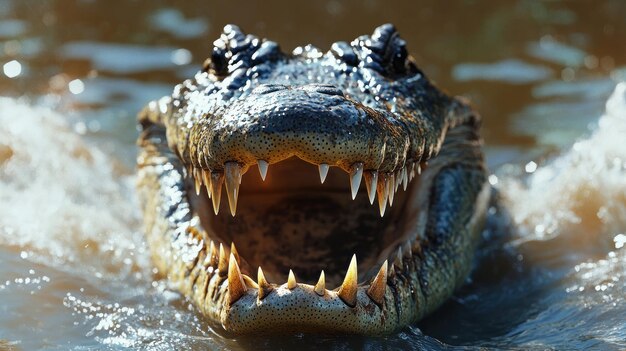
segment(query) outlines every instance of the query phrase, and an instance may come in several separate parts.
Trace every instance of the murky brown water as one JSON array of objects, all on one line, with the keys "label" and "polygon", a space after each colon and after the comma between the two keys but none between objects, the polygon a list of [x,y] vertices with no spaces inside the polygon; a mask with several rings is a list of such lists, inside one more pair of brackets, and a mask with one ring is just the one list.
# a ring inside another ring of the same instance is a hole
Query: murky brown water
[{"label": "murky brown water", "polygon": [[[622,1],[536,2],[467,1],[453,5],[438,1],[314,1],[297,3],[290,1],[85,1],[0,0],[0,94],[8,97],[0,100],[0,349],[293,349],[401,349],[465,347],[540,349],[626,349],[626,92],[618,88],[603,118],[606,102],[618,82],[626,79],[626,3]],[[151,264],[140,230],[141,221],[133,191],[136,128],[134,116],[146,101],[168,94],[172,86],[197,70],[224,24],[235,23],[246,31],[277,40],[285,51],[309,43],[326,50],[333,41],[351,39],[387,21],[396,24],[423,71],[449,92],[470,97],[484,118],[483,132],[493,183],[501,192],[515,230],[502,229],[510,223],[494,212],[473,278],[442,309],[421,323],[384,338],[298,336],[275,338],[233,339],[213,332],[191,305],[161,281],[153,281]]]}]

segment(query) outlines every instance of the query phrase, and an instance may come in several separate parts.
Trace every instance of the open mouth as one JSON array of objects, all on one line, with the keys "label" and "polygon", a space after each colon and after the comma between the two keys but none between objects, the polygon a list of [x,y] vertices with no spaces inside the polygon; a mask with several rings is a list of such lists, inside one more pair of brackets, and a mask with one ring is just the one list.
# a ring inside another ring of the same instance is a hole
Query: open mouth
[{"label": "open mouth", "polygon": [[420,246],[406,229],[403,214],[408,193],[412,192],[423,164],[411,163],[396,172],[379,174],[378,170],[363,170],[363,163],[354,163],[348,175],[338,167],[329,167],[326,163],[316,166],[293,157],[270,166],[264,161],[258,161],[258,172],[250,167],[246,171],[236,162],[226,163],[223,172],[194,169],[188,169],[187,186],[192,194],[191,205],[209,236],[222,246],[215,251],[224,255],[229,251],[233,252],[238,264],[235,276],[229,276],[236,286],[241,278],[244,282],[242,289],[231,290],[230,303],[234,303],[251,289],[260,301],[281,287],[292,290],[297,282],[309,284],[309,289],[319,296],[336,295],[348,306],[356,305],[357,290],[362,289],[373,302],[382,305],[390,260],[401,265],[402,256],[411,254],[414,246]]},{"label": "open mouth", "polygon": [[486,181],[478,133],[479,119],[465,102],[447,96],[430,84],[409,57],[393,26],[379,27],[371,38],[359,37],[352,44],[336,43],[331,51],[321,57],[312,47],[290,56],[280,52],[276,43],[244,35],[234,26],[227,26],[205,67],[195,77],[176,86],[172,95],[150,103],[138,116],[143,130],[140,137],[139,180],[147,235],[156,265],[205,315],[228,331],[237,333],[309,331],[339,333],[382,334],[412,323],[441,305],[467,275],[486,206]]}]

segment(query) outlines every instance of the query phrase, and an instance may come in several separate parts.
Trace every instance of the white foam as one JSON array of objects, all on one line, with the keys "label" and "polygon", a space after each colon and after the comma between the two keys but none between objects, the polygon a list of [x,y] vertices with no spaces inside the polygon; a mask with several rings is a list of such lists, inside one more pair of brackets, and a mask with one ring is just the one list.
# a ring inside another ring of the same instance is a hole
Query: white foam
[{"label": "white foam", "polygon": [[626,227],[626,83],[619,83],[606,104],[606,113],[600,118],[598,127],[592,135],[575,143],[571,149],[548,164],[541,166],[527,179],[516,177],[504,177],[499,183],[506,205],[523,235],[523,240],[544,239],[551,238],[563,233],[580,237],[586,235],[601,235],[605,233],[611,237]]},{"label": "white foam", "polygon": [[122,270],[132,271],[136,264],[148,266],[140,229],[140,217],[134,191],[134,177],[114,160],[73,132],[63,116],[48,109],[32,107],[8,98],[0,98],[0,245],[11,246],[27,251],[31,250],[41,262],[53,259],[65,262],[84,263],[99,272],[118,272]]}]

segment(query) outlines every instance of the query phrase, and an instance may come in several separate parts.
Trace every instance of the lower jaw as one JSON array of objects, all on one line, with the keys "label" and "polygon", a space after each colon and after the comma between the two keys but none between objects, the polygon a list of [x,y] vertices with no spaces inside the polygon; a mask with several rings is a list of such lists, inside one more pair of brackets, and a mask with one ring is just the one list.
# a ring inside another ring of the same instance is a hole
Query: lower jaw
[{"label": "lower jaw", "polygon": [[[310,332],[330,334],[383,334],[388,333],[396,329],[398,325],[405,325],[418,318],[416,305],[407,303],[413,300],[399,300],[394,297],[391,289],[387,289],[383,305],[378,305],[371,300],[364,289],[358,289],[356,306],[352,307],[348,306],[338,295],[336,291],[327,291],[323,296],[319,296],[314,290],[314,286],[306,284],[299,284],[291,290],[285,285],[277,287],[274,292],[260,301],[256,293],[247,294],[234,304],[223,306],[220,318],[222,327],[227,331],[240,334],[281,333]],[[395,307],[400,307],[402,311],[412,311],[412,313],[400,313]],[[402,306],[396,306],[394,302],[399,302]]]}]

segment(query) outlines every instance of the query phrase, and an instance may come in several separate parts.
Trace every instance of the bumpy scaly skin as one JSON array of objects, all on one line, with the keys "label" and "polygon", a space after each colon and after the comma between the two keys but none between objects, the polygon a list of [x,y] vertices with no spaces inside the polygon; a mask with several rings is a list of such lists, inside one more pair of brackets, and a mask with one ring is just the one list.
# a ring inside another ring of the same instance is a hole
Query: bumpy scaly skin
[{"label": "bumpy scaly skin", "polygon": [[[276,43],[244,35],[235,26],[226,26],[204,68],[193,78],[176,87],[172,95],[150,104],[138,116],[144,131],[139,139],[139,186],[145,220],[146,233],[157,267],[212,320],[221,324],[226,330],[239,333],[293,331],[374,334],[388,333],[418,320],[439,306],[467,276],[484,215],[488,191],[477,129],[479,124],[477,115],[461,100],[449,97],[434,87],[416,67],[392,25],[383,25],[372,36],[360,36],[350,44],[337,42],[326,55],[311,46],[295,49],[293,56],[282,53]],[[219,250],[208,247],[210,240],[191,204],[189,183],[184,180],[185,168],[199,168],[215,173],[223,172],[225,162],[236,162],[245,170],[259,160],[275,163],[292,156],[317,164],[325,163],[338,166],[347,171],[354,162],[363,162],[365,170],[377,170],[380,174],[396,172],[408,163],[430,161],[412,198],[405,203],[404,224],[411,244],[402,257],[389,263],[390,269],[383,304],[374,303],[362,288],[357,291],[357,304],[352,307],[343,302],[335,291],[326,291],[322,297],[315,294],[311,285],[299,284],[293,290],[281,285],[261,301],[255,293],[248,292],[232,304],[229,300],[228,269],[219,269]]]}]

